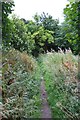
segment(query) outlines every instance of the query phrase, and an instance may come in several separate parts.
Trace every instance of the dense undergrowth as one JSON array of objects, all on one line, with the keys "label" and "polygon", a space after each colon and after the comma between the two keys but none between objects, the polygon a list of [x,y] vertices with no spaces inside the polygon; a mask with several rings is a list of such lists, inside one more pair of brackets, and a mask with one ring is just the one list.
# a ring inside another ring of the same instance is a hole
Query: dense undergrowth
[{"label": "dense undergrowth", "polygon": [[2,65],[2,88],[0,89],[2,93],[2,101],[0,101],[1,106],[2,108],[0,114],[2,115],[3,119],[14,120],[25,118],[35,118],[40,116],[40,97],[39,91],[40,81],[39,70],[36,60],[31,57],[24,52],[22,53],[18,51],[14,50],[16,49],[12,49],[5,52],[3,50]]},{"label": "dense undergrowth", "polygon": [[78,76],[77,78],[78,72],[78,56],[74,56],[71,52],[72,51],[67,51],[65,55],[62,51],[62,53],[58,53],[54,52],[55,53],[49,53],[44,55],[40,55],[39,60],[39,65],[41,69],[43,78],[44,78],[46,86],[46,90],[48,94],[48,101],[50,105],[52,112],[52,116],[53,118],[57,118],[64,119],[62,118],[75,119],[79,119],[79,106],[80,106],[78,97],[79,97],[77,85],[78,85]]},{"label": "dense undergrowth", "polygon": [[70,119],[75,118],[75,119],[79,118],[79,101],[78,97],[79,97],[77,85],[78,85],[78,56],[74,56],[70,51],[68,51],[64,54],[63,52],[55,53],[57,52],[52,53],[42,54],[36,59],[29,55],[25,52],[20,52],[14,49],[11,49],[5,52],[3,50],[2,63],[2,79],[0,82],[0,86],[2,81],[2,87],[0,87],[0,95],[2,91],[2,99],[0,99],[0,107],[2,108],[0,112],[0,113],[4,119],[5,118],[8,120],[22,120],[28,118],[40,118],[41,116],[41,106],[40,91],[40,87],[41,77],[43,77],[45,81],[46,90],[48,95],[48,100],[52,113],[52,117],[55,118],[59,118],[61,119],[66,118]]}]

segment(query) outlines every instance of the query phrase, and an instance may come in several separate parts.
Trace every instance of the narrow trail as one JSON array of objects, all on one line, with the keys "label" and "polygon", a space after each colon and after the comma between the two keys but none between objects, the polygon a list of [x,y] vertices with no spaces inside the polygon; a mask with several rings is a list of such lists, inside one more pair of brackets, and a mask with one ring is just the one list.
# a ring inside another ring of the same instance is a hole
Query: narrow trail
[{"label": "narrow trail", "polygon": [[[51,113],[51,112],[47,99],[47,93],[45,89],[45,84],[44,80],[42,80],[40,89],[41,91],[41,95],[42,105],[41,114],[41,118],[48,118],[52,118]],[[48,120],[49,119],[47,119],[47,120]]]}]

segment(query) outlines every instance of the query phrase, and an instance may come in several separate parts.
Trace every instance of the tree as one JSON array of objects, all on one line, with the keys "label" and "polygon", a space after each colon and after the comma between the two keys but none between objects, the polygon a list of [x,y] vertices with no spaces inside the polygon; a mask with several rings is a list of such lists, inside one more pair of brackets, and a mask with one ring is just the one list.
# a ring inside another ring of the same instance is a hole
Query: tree
[{"label": "tree", "polygon": [[59,22],[56,18],[56,20],[52,18],[52,16],[47,13],[46,15],[44,12],[40,15],[37,15],[37,13],[34,17],[35,21],[39,24],[43,24],[41,25],[45,27],[43,28],[54,32],[53,33],[52,35],[55,37],[57,36],[57,31],[59,28],[58,23],[59,25]]},{"label": "tree", "polygon": [[59,33],[59,24],[58,26],[59,22],[56,18],[56,20],[52,18],[52,16],[47,13],[46,15],[44,12],[40,15],[36,14],[34,17],[35,23],[36,21],[37,26],[43,26],[44,28],[44,30],[52,31],[50,34],[52,35],[54,39],[50,42],[49,43],[46,39],[43,49],[44,48],[45,51],[48,51],[46,50],[51,51],[51,48],[57,51],[58,49],[58,44],[56,44],[56,41],[58,41]]},{"label": "tree", "polygon": [[34,45],[34,40],[32,38],[31,33],[28,29],[28,25],[26,24],[20,19],[14,15],[13,17],[12,15],[12,20],[11,20],[13,24],[13,31],[11,37],[11,46],[20,51],[25,51],[25,50],[29,53],[31,53],[32,49],[33,51]]},{"label": "tree", "polygon": [[33,40],[34,38],[35,43],[35,47],[33,51],[32,52],[33,55],[37,56],[41,53],[43,53],[47,51],[48,49],[47,43],[48,44],[55,42],[54,41],[54,37],[52,36],[53,32],[54,31],[45,30],[43,26],[40,26],[37,31],[35,31],[32,35]]},{"label": "tree", "polygon": [[79,33],[79,28],[78,27],[80,22],[79,19],[80,11],[78,11],[79,5],[80,7],[80,2],[70,2],[66,7],[64,10],[66,24],[68,25],[66,29],[67,30],[66,34],[66,38],[67,38],[73,51],[73,53],[78,54],[80,50],[80,46]]},{"label": "tree", "polygon": [[57,47],[60,47],[65,53],[65,50],[71,48],[72,49],[70,42],[69,43],[67,36],[65,35],[71,31],[68,29],[69,27],[66,21],[65,21],[60,25],[59,26],[58,35],[56,39],[55,44],[59,46]]},{"label": "tree", "polygon": [[9,18],[8,19],[9,14],[11,14],[13,10],[12,6],[13,7],[14,6],[14,2],[1,2],[2,6],[2,34],[3,44],[7,46],[9,46],[9,43],[11,39],[11,33],[13,26],[12,28],[12,24]]}]

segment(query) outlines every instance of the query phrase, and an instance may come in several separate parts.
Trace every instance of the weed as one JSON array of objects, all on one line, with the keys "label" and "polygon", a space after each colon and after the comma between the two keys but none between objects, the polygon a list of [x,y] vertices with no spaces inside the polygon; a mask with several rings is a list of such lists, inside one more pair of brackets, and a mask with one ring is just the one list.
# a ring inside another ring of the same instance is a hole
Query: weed
[{"label": "weed", "polygon": [[[46,85],[46,89],[48,93],[48,100],[53,114],[52,114],[54,118],[69,118],[67,119],[78,118],[79,116],[79,106],[78,96],[77,92],[73,92],[77,90],[77,86],[78,80],[77,81],[78,69],[78,61],[77,57],[73,55],[70,51],[67,51],[65,54],[61,52],[57,53],[54,53],[56,52],[50,54],[50,53],[44,55],[40,55],[39,58],[39,63],[41,68],[42,74],[42,75],[44,78]],[[61,104],[58,104],[59,103]]]}]

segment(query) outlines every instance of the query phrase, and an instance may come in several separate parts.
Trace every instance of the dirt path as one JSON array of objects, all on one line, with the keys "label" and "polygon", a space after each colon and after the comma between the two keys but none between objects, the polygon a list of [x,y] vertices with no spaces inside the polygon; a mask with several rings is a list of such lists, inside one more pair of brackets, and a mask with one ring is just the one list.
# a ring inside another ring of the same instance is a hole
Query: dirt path
[{"label": "dirt path", "polygon": [[[45,84],[43,79],[41,83],[41,87],[40,90],[41,88],[41,93],[42,105],[41,114],[41,118],[47,118],[51,118],[51,112],[50,108],[48,104],[47,98],[47,94],[45,90]],[[47,119],[47,120],[48,120],[49,119]]]}]

